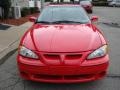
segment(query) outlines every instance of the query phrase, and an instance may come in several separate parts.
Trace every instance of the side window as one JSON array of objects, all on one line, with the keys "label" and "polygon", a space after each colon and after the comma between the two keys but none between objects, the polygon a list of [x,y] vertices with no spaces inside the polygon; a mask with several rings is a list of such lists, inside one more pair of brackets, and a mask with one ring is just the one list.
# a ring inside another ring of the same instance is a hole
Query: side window
[{"label": "side window", "polygon": [[116,0],[117,3],[120,3],[120,0]]}]

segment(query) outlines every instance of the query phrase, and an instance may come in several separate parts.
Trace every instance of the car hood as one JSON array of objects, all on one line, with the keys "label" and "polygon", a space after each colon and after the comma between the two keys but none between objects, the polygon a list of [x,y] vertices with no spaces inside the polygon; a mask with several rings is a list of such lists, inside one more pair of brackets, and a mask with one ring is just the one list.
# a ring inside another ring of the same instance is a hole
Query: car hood
[{"label": "car hood", "polygon": [[89,25],[82,24],[80,25],[35,25],[33,30],[31,32],[32,34],[32,38],[35,45],[38,51],[53,52],[77,52],[84,51],[93,50],[101,46],[101,41],[97,30],[93,30],[92,25],[88,24]]}]

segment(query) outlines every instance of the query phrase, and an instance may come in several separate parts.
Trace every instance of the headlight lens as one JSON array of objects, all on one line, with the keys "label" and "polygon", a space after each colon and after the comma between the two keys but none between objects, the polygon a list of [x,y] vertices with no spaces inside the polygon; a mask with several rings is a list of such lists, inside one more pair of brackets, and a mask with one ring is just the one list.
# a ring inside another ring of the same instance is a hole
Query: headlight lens
[{"label": "headlight lens", "polygon": [[19,54],[25,57],[36,59],[38,59],[38,55],[36,54],[32,51],[23,46],[20,46]]},{"label": "headlight lens", "polygon": [[105,56],[108,52],[108,47],[109,46],[105,45],[101,47],[90,54],[87,58],[88,59],[92,59]]}]

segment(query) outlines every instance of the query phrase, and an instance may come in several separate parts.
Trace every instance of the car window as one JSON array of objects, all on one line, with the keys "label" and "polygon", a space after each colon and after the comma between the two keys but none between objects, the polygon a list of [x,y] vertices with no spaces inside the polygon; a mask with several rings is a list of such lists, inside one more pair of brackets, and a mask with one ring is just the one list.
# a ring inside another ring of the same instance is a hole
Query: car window
[{"label": "car window", "polygon": [[92,2],[92,0],[79,0],[82,1],[88,1]]},{"label": "car window", "polygon": [[91,2],[89,1],[81,1],[80,4],[91,4]]},{"label": "car window", "polygon": [[65,22],[64,23],[66,22],[67,24],[70,20],[72,24],[73,23],[77,23],[75,22],[80,23],[78,22],[82,23],[86,23],[90,22],[89,18],[86,13],[84,9],[80,6],[49,6],[45,8],[39,17],[37,21],[38,22],[48,23],[46,22],[50,23],[54,22],[61,23]]}]

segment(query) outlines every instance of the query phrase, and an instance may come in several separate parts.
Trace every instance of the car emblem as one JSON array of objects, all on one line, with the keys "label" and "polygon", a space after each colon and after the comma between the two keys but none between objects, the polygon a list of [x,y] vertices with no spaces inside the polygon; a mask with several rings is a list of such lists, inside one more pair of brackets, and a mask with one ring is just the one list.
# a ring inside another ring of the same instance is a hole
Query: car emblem
[{"label": "car emblem", "polygon": [[60,61],[63,65],[64,63],[65,55],[61,55],[60,57],[61,57]]}]

